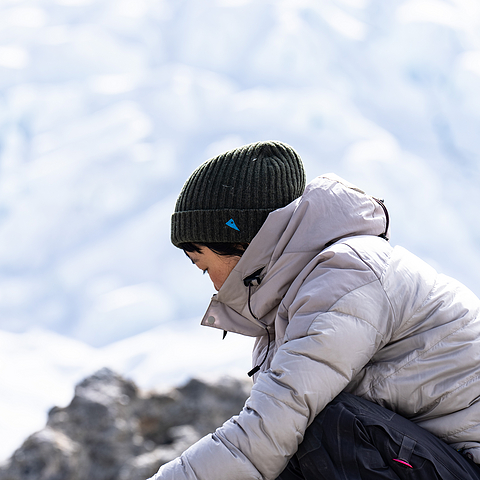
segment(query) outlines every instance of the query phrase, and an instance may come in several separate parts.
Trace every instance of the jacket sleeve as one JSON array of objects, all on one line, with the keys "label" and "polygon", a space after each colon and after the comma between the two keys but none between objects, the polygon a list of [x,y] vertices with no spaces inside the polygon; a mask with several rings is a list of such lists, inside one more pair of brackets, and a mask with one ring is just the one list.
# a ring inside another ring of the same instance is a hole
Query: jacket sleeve
[{"label": "jacket sleeve", "polygon": [[[333,269],[327,265],[318,267],[298,292],[299,298],[292,309],[285,343],[279,347],[268,370],[260,374],[242,412],[228,421],[213,434],[204,438],[184,452],[181,457],[161,467],[154,480],[217,480],[276,479],[301,444],[306,429],[326,405],[345,388],[354,376],[361,370],[383,343],[388,330],[389,302],[377,277],[364,263],[355,260],[350,268]],[[332,289],[325,290],[324,282],[330,285],[340,285],[340,291],[347,285],[347,293],[337,292],[332,299]]]}]

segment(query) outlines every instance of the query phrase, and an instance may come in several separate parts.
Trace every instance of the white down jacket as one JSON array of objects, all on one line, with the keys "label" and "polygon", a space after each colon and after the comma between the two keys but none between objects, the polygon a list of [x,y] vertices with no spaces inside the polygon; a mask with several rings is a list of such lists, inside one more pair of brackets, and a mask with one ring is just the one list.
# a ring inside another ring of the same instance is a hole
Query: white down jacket
[{"label": "white down jacket", "polygon": [[[163,466],[154,478],[160,480],[216,480],[275,479],[296,451],[306,429],[327,403],[344,390],[380,404],[414,421],[456,448],[467,448],[480,464],[480,334],[479,299],[459,282],[441,274],[401,247],[393,247],[379,236],[388,228],[384,210],[376,200],[335,176],[323,176],[308,185],[303,196],[284,208],[272,212],[210,305],[202,323],[229,331],[257,337],[253,361],[254,365],[260,364],[266,353],[268,328],[272,339],[267,358],[256,375],[251,395],[240,414],[229,420],[213,434],[203,438],[177,459]],[[250,311],[248,305],[249,291],[242,280],[261,269],[261,284],[251,288]]]}]

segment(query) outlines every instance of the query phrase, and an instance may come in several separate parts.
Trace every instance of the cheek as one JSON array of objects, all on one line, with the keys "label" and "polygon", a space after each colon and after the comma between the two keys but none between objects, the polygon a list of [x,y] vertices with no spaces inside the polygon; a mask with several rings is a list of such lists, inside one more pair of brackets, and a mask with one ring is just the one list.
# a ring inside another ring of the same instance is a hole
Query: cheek
[{"label": "cheek", "polygon": [[213,269],[209,269],[208,273],[209,273],[210,278],[214,285],[214,286],[217,290],[218,291],[221,287],[227,278],[231,270],[232,269],[224,268],[215,268]]},{"label": "cheek", "polygon": [[219,270],[208,271],[211,280],[214,285],[214,286],[217,291],[220,289],[224,282],[226,278],[227,277],[222,274],[224,273],[217,271]]}]

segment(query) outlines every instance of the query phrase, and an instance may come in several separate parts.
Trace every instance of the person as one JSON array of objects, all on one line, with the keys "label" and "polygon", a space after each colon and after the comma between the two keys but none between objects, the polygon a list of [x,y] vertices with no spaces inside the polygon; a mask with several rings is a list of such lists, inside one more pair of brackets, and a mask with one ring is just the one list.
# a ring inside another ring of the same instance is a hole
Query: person
[{"label": "person", "polygon": [[305,187],[305,174],[300,156],[288,145],[274,140],[245,145],[207,160],[192,173],[178,197],[171,225],[172,244],[182,249],[196,266],[210,275],[216,291],[201,324],[255,338],[252,372],[254,384],[242,412],[186,450],[180,457],[162,466],[152,480],[336,479],[480,479],[480,303],[476,296],[460,283],[438,272],[402,247],[389,244],[389,214],[383,202],[334,175],[321,175]]}]

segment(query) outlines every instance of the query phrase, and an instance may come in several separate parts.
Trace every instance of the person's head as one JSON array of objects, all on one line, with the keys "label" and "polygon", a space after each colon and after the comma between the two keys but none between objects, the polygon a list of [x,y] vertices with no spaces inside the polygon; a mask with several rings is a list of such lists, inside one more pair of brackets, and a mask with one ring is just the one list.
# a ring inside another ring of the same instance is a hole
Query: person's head
[{"label": "person's head", "polygon": [[[289,145],[275,141],[264,141],[243,146],[214,157],[198,167],[187,180],[177,200],[171,226],[171,240],[174,245],[184,250],[194,263],[201,267],[201,260],[212,253],[231,270],[260,229],[270,212],[287,205],[300,196],[305,188],[305,174],[302,162],[298,155]],[[224,280],[220,283],[214,286],[219,289]],[[212,270],[209,266],[208,271],[212,276]]]}]

